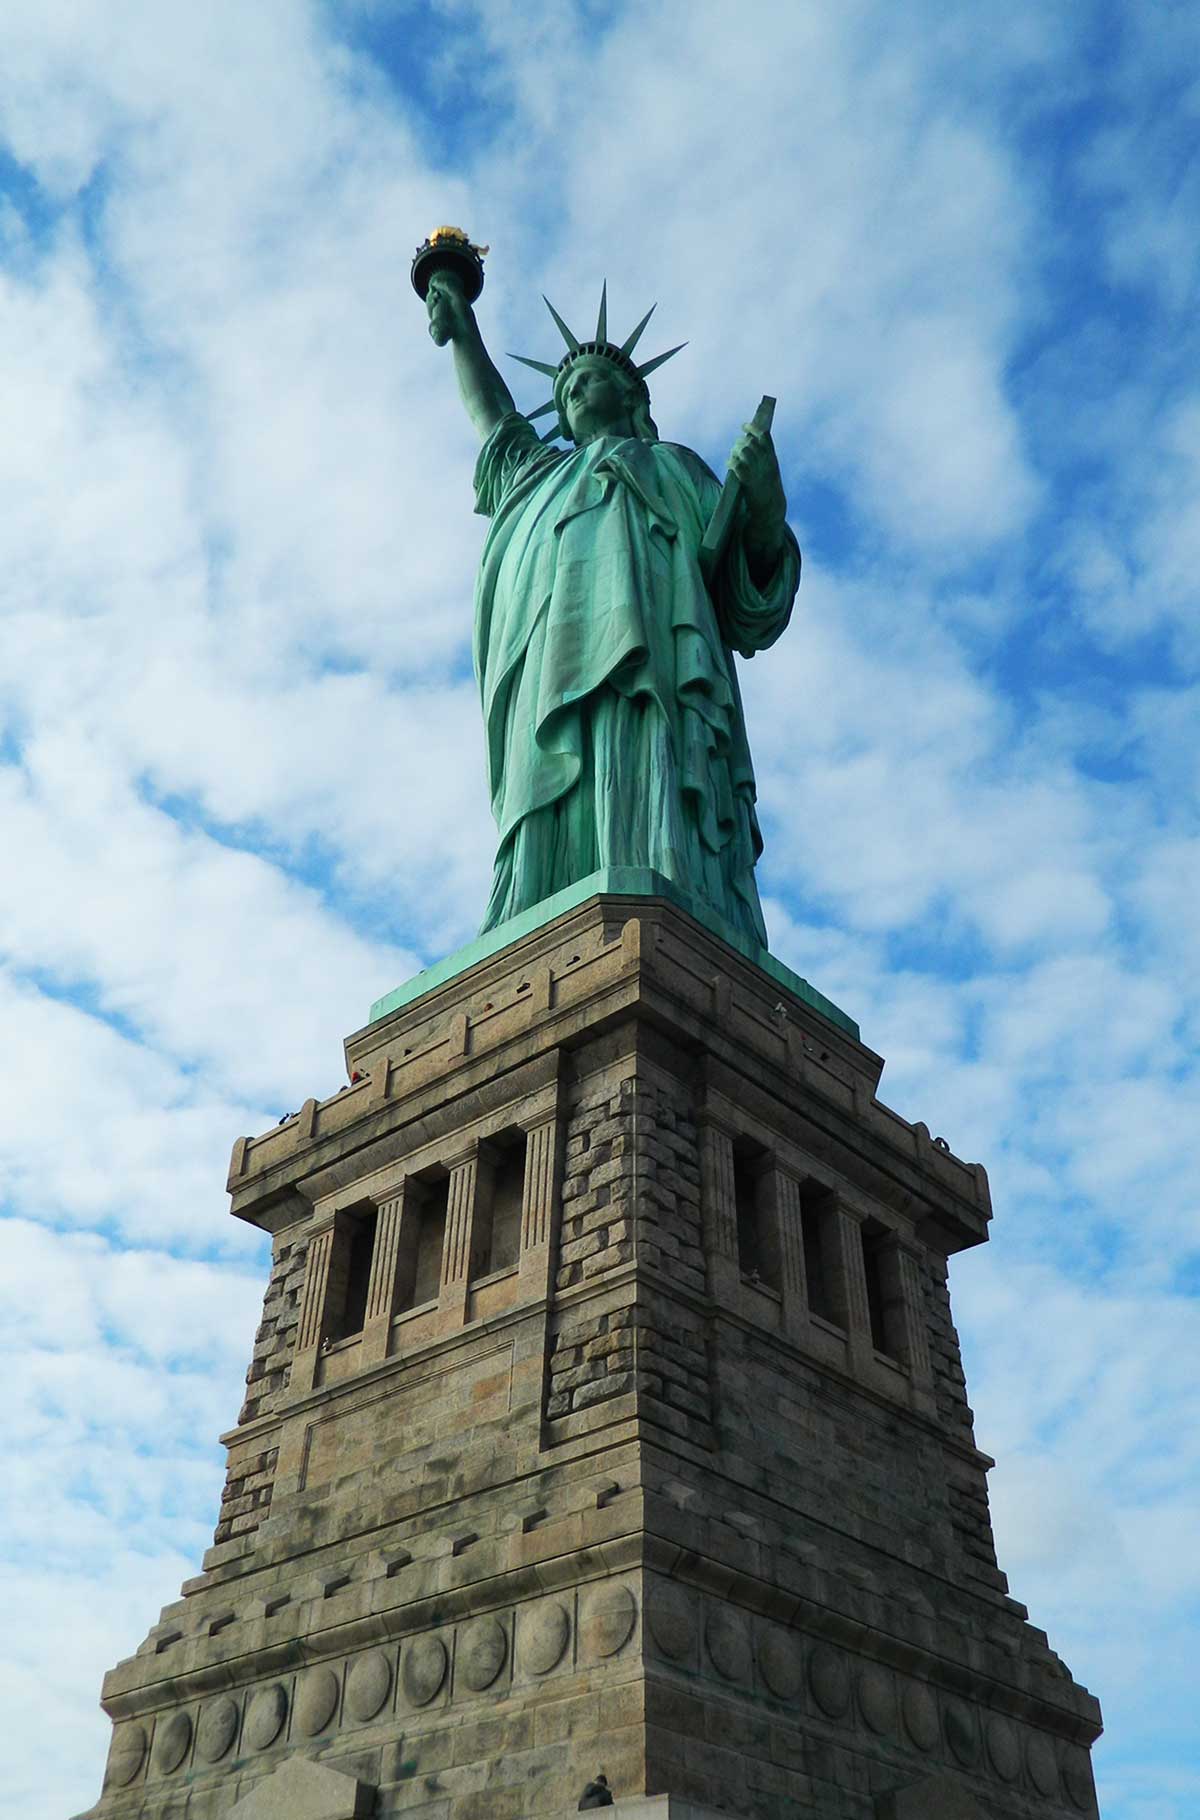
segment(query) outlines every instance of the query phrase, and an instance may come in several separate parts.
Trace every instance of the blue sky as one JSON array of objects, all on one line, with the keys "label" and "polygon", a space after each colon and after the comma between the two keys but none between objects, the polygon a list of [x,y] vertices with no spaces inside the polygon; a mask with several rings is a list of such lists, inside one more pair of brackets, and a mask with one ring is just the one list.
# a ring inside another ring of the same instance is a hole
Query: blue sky
[{"label": "blue sky", "polygon": [[[229,1144],[341,1081],[340,1041],[381,993],[470,936],[485,904],[492,852],[469,652],[471,584],[483,526],[471,513],[472,438],[407,281],[413,245],[445,220],[492,244],[481,317],[491,347],[547,355],[556,341],[539,294],[586,322],[605,276],[617,328],[658,299],[654,348],[690,344],[653,382],[658,425],[721,467],[739,425],[768,390],[806,573],[788,637],[742,671],[767,847],[760,873],[774,950],[848,1011],[887,1062],[881,1096],[990,1168],[996,1212],[991,1244],[958,1260],[952,1280],[1001,1556],[1015,1591],[1107,1713],[1096,1761],[1105,1820],[1183,1820],[1200,1809],[1196,1748],[1198,1164],[1200,372],[1195,245],[1200,199],[1200,24],[1194,7],[1039,4],[612,4],[256,0],[185,8],[10,2],[0,23],[0,358],[8,404],[0,454],[0,1020],[0,1147],[8,1499],[0,1511],[1,1685],[17,1742],[0,1815],[78,1811],[96,1797],[107,1735],[95,1701],[103,1668],[134,1647],[205,1547],[263,1285],[264,1247],[223,1211]],[[510,370],[519,401],[540,402],[535,376]]]}]

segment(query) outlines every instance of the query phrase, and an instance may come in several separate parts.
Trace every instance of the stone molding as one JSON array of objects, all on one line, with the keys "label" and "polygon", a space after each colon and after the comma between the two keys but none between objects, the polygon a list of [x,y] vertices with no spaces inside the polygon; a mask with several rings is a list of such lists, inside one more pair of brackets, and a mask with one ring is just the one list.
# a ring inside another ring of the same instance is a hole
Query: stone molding
[{"label": "stone molding", "polygon": [[[295,1180],[302,1156],[306,1173],[343,1152],[352,1128],[356,1146],[367,1146],[386,1133],[432,1090],[444,1095],[451,1075],[458,1074],[463,1089],[497,1074],[507,1044],[555,1046],[560,1021],[630,1010],[653,999],[656,1014],[686,1030],[698,1030],[698,982],[708,1003],[704,1034],[715,1049],[765,1064],[772,1073],[792,1076],[814,1110],[823,1101],[839,1121],[846,1117],[880,1147],[898,1184],[915,1171],[929,1200],[936,1242],[951,1250],[983,1239],[991,1212],[985,1173],[929,1141],[928,1134],[874,1099],[881,1059],[671,905],[598,897],[444,985],[438,986],[347,1040],[347,1060],[364,1078],[290,1121],[236,1145],[229,1183],[236,1214],[271,1226],[275,1178]],[[730,1015],[717,1019],[710,983],[718,974],[730,984]],[[549,966],[555,984],[548,1009],[533,988],[538,965]],[[471,1039],[456,1041],[454,1024],[465,1016]],[[640,934],[637,943],[625,939],[631,922]],[[804,1069],[796,1068],[797,1031]]]},{"label": "stone molding", "polygon": [[286,1669],[446,1627],[543,1596],[549,1584],[559,1589],[596,1583],[642,1569],[660,1576],[663,1584],[732,1604],[737,1610],[780,1623],[801,1642],[840,1646],[864,1660],[917,1676],[942,1695],[964,1697],[1070,1741],[1095,1738],[1101,1727],[1081,1710],[1058,1705],[1030,1690],[1002,1682],[964,1660],[954,1661],[914,1639],[865,1625],[859,1609],[840,1611],[826,1602],[833,1589],[822,1574],[819,1599],[741,1571],[733,1588],[727,1565],[681,1549],[675,1541],[638,1528],[605,1541],[601,1548],[535,1562],[490,1576],[484,1584],[469,1582],[402,1605],[330,1625],[306,1636],[298,1657],[295,1641],[282,1640],[213,1666],[175,1672],[158,1687],[118,1690],[116,1670],[106,1680],[103,1707],[113,1720],[145,1715],[149,1708],[206,1694],[248,1685]]}]

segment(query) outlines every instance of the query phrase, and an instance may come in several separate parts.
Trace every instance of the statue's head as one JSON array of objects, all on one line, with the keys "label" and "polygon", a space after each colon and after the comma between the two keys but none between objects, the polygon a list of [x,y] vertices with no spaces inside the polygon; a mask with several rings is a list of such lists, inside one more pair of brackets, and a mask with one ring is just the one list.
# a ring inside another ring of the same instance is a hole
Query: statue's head
[{"label": "statue's head", "polygon": [[603,434],[632,436],[649,441],[657,440],[657,432],[650,414],[649,390],[632,363],[612,344],[588,343],[562,361],[555,379],[554,400],[561,436],[579,446]]},{"label": "statue's head", "polygon": [[523,363],[553,379],[553,397],[528,415],[531,421],[552,411],[557,415],[559,432],[565,439],[580,444],[607,433],[635,436],[648,441],[658,440],[652,419],[646,376],[680,350],[678,346],[639,366],[631,356],[653,311],[653,305],[624,343],[617,345],[607,339],[606,285],[602,291],[595,338],[581,343],[546,298],[547,307],[567,345],[567,352],[556,365],[517,355]]}]

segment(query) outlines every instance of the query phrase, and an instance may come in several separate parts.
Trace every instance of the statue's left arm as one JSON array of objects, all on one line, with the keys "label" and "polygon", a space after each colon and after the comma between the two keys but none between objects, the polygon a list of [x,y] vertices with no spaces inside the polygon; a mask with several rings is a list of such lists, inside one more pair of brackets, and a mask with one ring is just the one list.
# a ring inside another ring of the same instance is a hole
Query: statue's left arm
[{"label": "statue's left arm", "polygon": [[740,484],[741,496],[734,530],[712,582],[713,601],[722,639],[746,658],[772,645],[787,626],[799,581],[801,564],[800,551],[786,519],[786,501],[778,462],[769,432],[748,425],[735,443],[728,469]]}]

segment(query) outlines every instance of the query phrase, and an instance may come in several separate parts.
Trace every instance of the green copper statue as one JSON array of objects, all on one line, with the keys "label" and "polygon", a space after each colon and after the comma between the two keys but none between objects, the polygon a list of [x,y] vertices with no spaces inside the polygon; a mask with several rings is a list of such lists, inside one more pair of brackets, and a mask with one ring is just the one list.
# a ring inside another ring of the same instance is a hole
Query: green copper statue
[{"label": "green copper statue", "polygon": [[474,656],[482,697],[490,791],[500,839],[484,931],[603,867],[651,868],[715,910],[745,938],[767,945],[753,869],[762,844],[755,811],[755,787],[732,651],[748,656],[772,644],[787,625],[800,574],[800,553],[785,520],[786,502],[774,447],[760,415],[736,440],[728,465],[741,494],[724,550],[702,549],[723,491],[707,465],[689,449],[657,439],[645,376],[669,354],[638,367],[631,356],[648,315],[622,346],[608,341],[604,298],[594,339],[581,343],[549,305],[568,349],[557,365],[526,361],[553,378],[553,399],[532,417],[554,409],[565,448],[546,443],[519,410],[482,341],[471,304],[483,285],[479,250],[467,247],[471,260],[433,260],[413,282],[425,297],[435,344],[452,344],[461,397],[483,444],[475,475],[477,510],[491,518],[476,589]]}]

